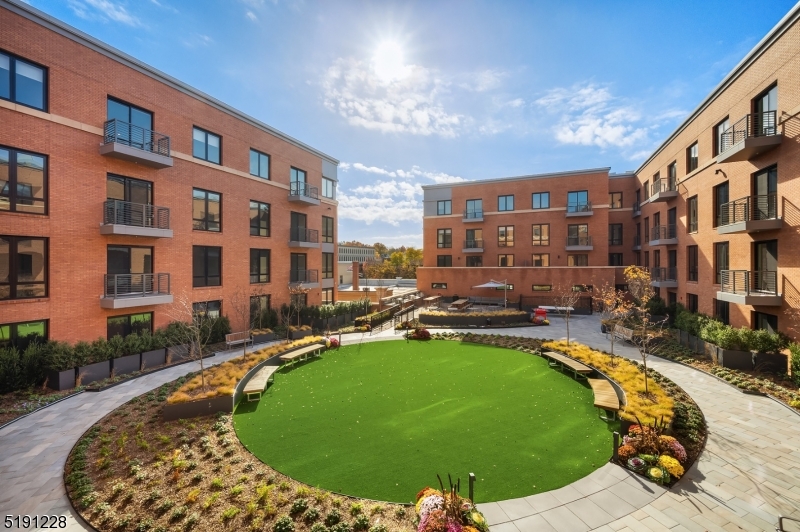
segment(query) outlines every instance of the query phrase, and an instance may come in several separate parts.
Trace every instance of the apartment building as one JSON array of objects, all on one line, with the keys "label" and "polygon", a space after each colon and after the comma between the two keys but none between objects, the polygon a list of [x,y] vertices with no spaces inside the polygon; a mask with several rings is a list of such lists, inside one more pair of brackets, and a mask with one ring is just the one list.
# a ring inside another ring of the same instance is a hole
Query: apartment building
[{"label": "apartment building", "polygon": [[633,207],[637,182],[635,173],[609,174],[608,167],[575,171],[424,186],[423,266],[417,269],[418,287],[427,292],[449,296],[471,294],[493,296],[485,290],[480,294],[471,288],[493,279],[507,282],[510,290],[509,299],[516,299],[518,295],[551,295],[558,286],[623,284],[621,267],[635,262]]},{"label": "apartment building", "polygon": [[247,326],[232,309],[233,299],[249,298],[251,311],[289,301],[291,285],[305,287],[308,304],[335,301],[336,289],[337,160],[21,2],[0,0],[0,293],[0,341],[10,341],[36,331],[52,339],[74,342],[167,325],[188,301],[197,312],[229,315],[235,331]]},{"label": "apartment building", "polygon": [[350,263],[355,262],[365,263],[368,262],[374,262],[378,260],[374,247],[361,245],[349,244],[344,244],[340,243],[338,246],[338,261]]}]

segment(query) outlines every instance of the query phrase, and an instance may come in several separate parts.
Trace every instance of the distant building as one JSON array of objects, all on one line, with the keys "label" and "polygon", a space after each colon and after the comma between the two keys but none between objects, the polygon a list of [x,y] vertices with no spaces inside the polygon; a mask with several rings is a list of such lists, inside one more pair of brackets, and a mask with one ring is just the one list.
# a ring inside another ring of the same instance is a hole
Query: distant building
[{"label": "distant building", "polygon": [[378,257],[373,247],[371,246],[354,245],[340,244],[338,247],[338,258],[337,262],[351,262],[356,261],[360,263],[371,262],[377,261]]}]

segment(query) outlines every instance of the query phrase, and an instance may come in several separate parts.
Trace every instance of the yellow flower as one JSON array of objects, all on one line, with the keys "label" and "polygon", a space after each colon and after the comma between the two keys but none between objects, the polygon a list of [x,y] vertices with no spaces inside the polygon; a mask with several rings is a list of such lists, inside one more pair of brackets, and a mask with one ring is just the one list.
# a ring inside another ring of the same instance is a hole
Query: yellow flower
[{"label": "yellow flower", "polygon": [[653,478],[662,478],[663,474],[662,470],[660,468],[656,467],[652,467],[649,471],[649,475]]},{"label": "yellow flower", "polygon": [[682,465],[675,458],[665,455],[659,456],[659,464],[665,468],[670,475],[676,478],[680,478],[684,473],[684,469]]}]

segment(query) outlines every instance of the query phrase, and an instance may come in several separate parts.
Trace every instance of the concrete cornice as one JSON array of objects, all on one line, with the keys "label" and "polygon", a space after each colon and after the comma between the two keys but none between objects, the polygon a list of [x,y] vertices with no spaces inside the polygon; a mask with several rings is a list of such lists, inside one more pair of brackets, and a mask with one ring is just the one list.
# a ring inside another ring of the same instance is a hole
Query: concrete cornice
[{"label": "concrete cornice", "polygon": [[523,181],[535,179],[554,178],[576,175],[580,175],[598,173],[608,173],[611,167],[579,170],[540,174],[499,178],[495,178],[479,180],[462,181],[449,183],[430,185],[423,185],[422,189],[435,189],[484,184],[491,184],[503,182]]}]

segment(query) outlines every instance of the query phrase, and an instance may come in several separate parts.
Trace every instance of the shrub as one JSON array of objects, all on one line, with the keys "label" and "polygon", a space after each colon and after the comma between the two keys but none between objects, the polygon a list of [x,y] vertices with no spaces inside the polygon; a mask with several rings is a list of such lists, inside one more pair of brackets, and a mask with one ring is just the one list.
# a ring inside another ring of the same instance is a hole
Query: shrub
[{"label": "shrub", "polygon": [[350,511],[351,516],[355,516],[362,513],[363,509],[363,505],[355,502],[351,504]]},{"label": "shrub", "polygon": [[309,523],[316,521],[319,517],[319,510],[312,507],[305,511],[303,518],[304,522]]},{"label": "shrub", "polygon": [[341,515],[339,511],[335,509],[332,509],[325,518],[324,522],[326,526],[331,527],[335,525],[341,521]]},{"label": "shrub", "polygon": [[369,528],[369,517],[364,514],[359,514],[354,519],[352,527],[354,531],[365,530]]},{"label": "shrub", "polygon": [[349,524],[345,522],[341,522],[331,527],[331,532],[351,532],[351,528]]},{"label": "shrub", "polygon": [[230,507],[222,512],[221,516],[223,521],[227,521],[234,518],[240,511],[240,509],[235,507]]},{"label": "shrub", "polygon": [[294,501],[291,506],[290,511],[290,515],[296,515],[304,512],[308,507],[308,501],[304,498],[299,498]]},{"label": "shrub", "polygon": [[290,517],[285,514],[277,519],[273,528],[274,532],[293,532],[295,527],[294,523]]},{"label": "shrub", "polygon": [[376,524],[369,529],[369,532],[387,532],[387,527],[383,524]]},{"label": "shrub", "polygon": [[791,376],[794,382],[800,387],[800,344],[793,343],[789,346],[791,361]]},{"label": "shrub", "polygon": [[329,530],[324,524],[320,523],[315,523],[311,528],[311,532],[329,532]]}]

